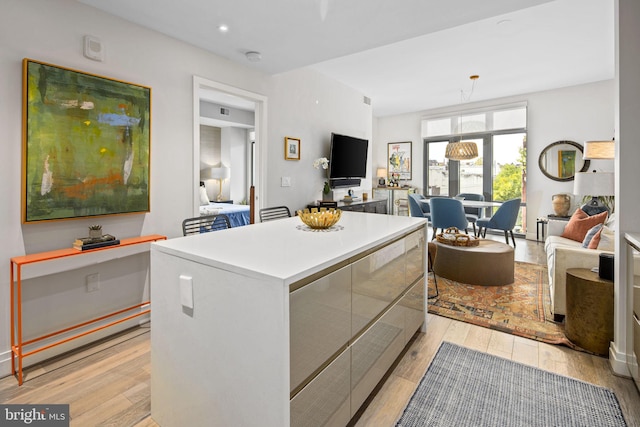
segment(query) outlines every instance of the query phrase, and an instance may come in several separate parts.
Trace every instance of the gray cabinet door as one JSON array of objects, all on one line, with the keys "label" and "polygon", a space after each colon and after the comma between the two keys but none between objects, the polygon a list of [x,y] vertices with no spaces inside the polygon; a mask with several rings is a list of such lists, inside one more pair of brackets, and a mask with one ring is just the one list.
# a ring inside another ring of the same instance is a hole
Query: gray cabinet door
[{"label": "gray cabinet door", "polygon": [[346,266],[291,293],[289,313],[290,317],[290,388],[292,392],[316,372],[342,348],[347,346],[351,335],[351,266]]}]

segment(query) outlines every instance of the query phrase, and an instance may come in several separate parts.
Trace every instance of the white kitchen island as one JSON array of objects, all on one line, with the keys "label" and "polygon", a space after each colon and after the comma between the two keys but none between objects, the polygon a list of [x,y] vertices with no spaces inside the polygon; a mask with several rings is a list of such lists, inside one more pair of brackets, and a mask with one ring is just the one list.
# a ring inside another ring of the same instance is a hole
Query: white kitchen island
[{"label": "white kitchen island", "polygon": [[346,425],[421,325],[425,325],[426,220],[416,218],[349,212],[343,212],[341,221],[330,230],[310,230],[296,217],[154,243],[151,249],[151,289],[153,309],[151,315],[151,416],[161,426],[282,426]]}]

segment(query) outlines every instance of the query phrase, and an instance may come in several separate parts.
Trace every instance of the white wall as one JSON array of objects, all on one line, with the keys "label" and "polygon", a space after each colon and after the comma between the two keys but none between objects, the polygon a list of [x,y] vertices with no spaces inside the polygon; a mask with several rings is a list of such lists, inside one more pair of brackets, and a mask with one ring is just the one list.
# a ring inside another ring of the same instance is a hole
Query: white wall
[{"label": "white wall", "polygon": [[[526,101],[528,105],[528,123],[527,192],[527,238],[535,239],[535,218],[553,213],[551,202],[552,195],[559,193],[571,194],[573,190],[573,182],[559,182],[551,180],[541,173],[538,166],[538,158],[541,152],[548,144],[560,140],[572,140],[584,145],[584,140],[599,140],[612,138],[614,134],[614,81],[610,80],[595,83],[475,103],[467,103],[450,107],[376,119],[376,132],[374,136],[374,167],[386,167],[387,142],[412,141],[413,168],[411,185],[422,189],[423,183],[423,147],[420,122],[423,117],[451,112]],[[591,161],[591,169],[602,171],[613,171],[613,161]]]},{"label": "white wall", "polygon": [[[269,174],[266,206],[286,205],[292,210],[303,208],[309,203],[320,199],[325,177],[322,170],[315,170],[312,165],[313,161],[320,157],[329,157],[331,132],[372,140],[372,117],[371,106],[364,103],[363,94],[338,83],[311,69],[303,69],[292,72],[280,74],[273,77],[274,84],[269,93]],[[301,138],[301,161],[284,160],[284,140],[285,136]],[[371,190],[371,155],[368,155],[368,175],[359,188],[353,188],[356,193]],[[292,177],[291,187],[281,187],[281,177]],[[347,189],[334,192],[334,197],[342,197]]]},{"label": "white wall", "polygon": [[[4,241],[0,249],[0,297],[0,339],[0,375],[9,374],[9,258],[69,246],[76,237],[87,235],[87,225],[101,223],[104,231],[121,238],[156,233],[174,237],[181,235],[181,220],[192,215],[194,190],[193,151],[193,75],[269,96],[267,183],[269,199],[297,208],[319,196],[320,178],[314,183],[305,182],[317,174],[310,165],[314,156],[327,154],[327,138],[332,130],[369,138],[371,134],[371,108],[361,108],[357,101],[362,96],[339,84],[306,70],[271,78],[253,70],[71,0],[2,0],[0,19],[0,139],[3,145],[0,172],[0,234]],[[151,209],[149,214],[104,217],[22,225],[20,219],[21,194],[22,82],[21,62],[24,57],[152,87]],[[146,257],[136,255],[104,265],[100,264],[28,282],[30,293],[24,303],[31,331],[45,325],[73,322],[90,306],[92,312],[106,311],[109,307],[106,300],[116,299],[121,303],[138,302],[149,292]],[[82,57],[82,37],[89,34],[100,38],[106,51],[105,62],[95,62]],[[302,162],[285,162],[282,155],[283,139],[286,134],[302,137]],[[101,273],[102,289],[91,293],[85,292],[85,277],[93,273]],[[296,185],[281,190],[279,176],[285,172]],[[66,268],[73,269],[77,261],[68,261]],[[130,286],[131,280],[142,281],[142,285]],[[35,356],[26,363],[37,360]]]}]

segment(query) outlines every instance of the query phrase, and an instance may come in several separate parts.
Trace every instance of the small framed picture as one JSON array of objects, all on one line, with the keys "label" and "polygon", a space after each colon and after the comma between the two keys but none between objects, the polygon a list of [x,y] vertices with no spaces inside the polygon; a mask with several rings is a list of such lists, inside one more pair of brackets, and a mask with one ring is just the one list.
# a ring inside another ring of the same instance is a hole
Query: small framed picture
[{"label": "small framed picture", "polygon": [[285,142],[284,149],[285,151],[284,156],[285,160],[300,160],[300,138],[285,137]]}]

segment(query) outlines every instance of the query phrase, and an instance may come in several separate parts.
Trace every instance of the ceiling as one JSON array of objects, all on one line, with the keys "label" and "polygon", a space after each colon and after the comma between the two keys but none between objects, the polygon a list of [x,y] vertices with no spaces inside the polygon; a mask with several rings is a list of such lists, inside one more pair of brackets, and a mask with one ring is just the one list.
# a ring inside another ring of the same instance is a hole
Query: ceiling
[{"label": "ceiling", "polygon": [[[607,0],[394,0],[271,0],[267,1],[171,0],[76,0],[210,51],[216,54],[269,74],[282,73],[303,67],[310,67],[362,92],[371,99],[374,115],[384,116],[550,89],[614,78],[614,2]],[[261,59],[255,63],[244,56],[250,51],[260,52]],[[230,28],[225,34],[217,29],[223,24]],[[473,73],[479,76],[471,93]]]}]

